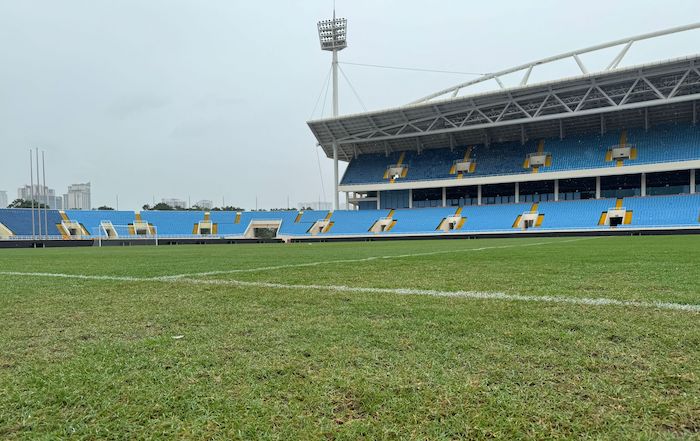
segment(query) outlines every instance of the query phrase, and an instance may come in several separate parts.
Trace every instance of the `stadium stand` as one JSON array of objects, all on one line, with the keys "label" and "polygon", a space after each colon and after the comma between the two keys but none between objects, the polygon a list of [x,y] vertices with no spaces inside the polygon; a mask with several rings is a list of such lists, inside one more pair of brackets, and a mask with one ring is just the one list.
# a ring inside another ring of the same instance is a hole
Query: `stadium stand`
[{"label": "stadium stand", "polygon": [[391,234],[409,234],[416,233],[420,234],[427,233],[437,234],[442,233],[438,228],[442,220],[447,217],[454,215],[456,211],[456,207],[447,207],[445,208],[427,208],[405,209],[395,210],[392,218],[397,221],[395,225],[389,232]]},{"label": "stadium stand", "polygon": [[[248,237],[256,221],[279,229],[276,236],[298,238],[325,237],[390,236],[464,234],[504,232],[516,234],[523,230],[516,223],[519,217],[528,214],[542,219],[530,228],[545,231],[570,231],[611,229],[609,225],[601,225],[601,214],[617,209],[625,209],[630,221],[615,227],[624,229],[675,228],[700,227],[700,194],[682,194],[678,195],[571,200],[567,201],[530,203],[509,203],[477,206],[403,209],[315,211],[231,212],[216,211],[210,213],[210,221],[218,225],[218,230],[209,235],[216,237]],[[78,222],[92,238],[98,235],[100,223],[104,221],[111,222],[121,239],[135,235],[134,231],[125,228],[141,219],[154,227],[158,237],[192,237],[194,225],[205,219],[207,213],[199,211],[146,211],[139,213],[128,211],[66,211],[63,219],[60,211],[49,210],[49,235],[62,234],[55,226],[63,221]],[[32,235],[31,209],[0,209],[0,223],[18,237]],[[462,216],[459,227],[453,230],[439,228],[446,219]],[[317,223],[324,221],[324,228],[311,231]],[[375,228],[383,221],[385,228]]]},{"label": "stadium stand", "polygon": [[[12,232],[15,236],[32,236],[32,209],[0,209],[0,223]],[[61,216],[57,210],[46,210],[47,219],[48,235],[61,235],[56,225],[61,223]],[[44,227],[44,212],[42,209],[41,216],[42,231]]]},{"label": "stadium stand", "polygon": [[160,211],[151,210],[139,212],[142,220],[154,226],[158,235],[179,235],[193,234],[193,226],[204,220],[206,214],[201,211]]},{"label": "stadium stand", "polygon": [[135,215],[133,211],[111,211],[106,210],[102,211],[98,210],[91,211],[83,210],[65,210],[65,220],[73,221],[82,225],[86,232],[91,235],[99,235],[100,225],[102,221],[110,221],[117,230],[120,236],[125,236],[129,235],[128,226],[134,223]]},{"label": "stadium stand", "polygon": [[639,197],[625,198],[623,202],[624,207],[634,213],[631,224],[620,226],[625,228],[644,227],[673,226],[698,226],[700,219],[700,194],[692,195],[681,195],[646,197]]},{"label": "stadium stand", "polygon": [[[629,163],[643,164],[693,160],[700,159],[700,127],[696,125],[679,124],[658,126],[648,130],[636,129],[611,131],[603,135],[594,134],[544,140],[544,150],[552,155],[551,166],[541,167],[540,172],[592,169],[615,166],[615,161],[606,161],[606,153],[610,147],[621,144],[622,132],[626,133],[626,143],[636,148],[639,155]],[[475,170],[468,177],[511,175],[532,172],[522,166],[528,153],[536,152],[541,139],[528,140],[523,146],[520,142],[497,143],[489,145],[461,146],[454,149],[440,149],[426,150],[421,153],[406,151],[404,161],[408,167],[408,172],[400,181],[420,181],[455,178],[450,172],[452,164],[463,157],[466,150],[472,146],[471,157],[476,163]],[[386,182],[384,175],[385,167],[396,162],[400,153],[393,153],[387,157],[382,154],[364,154],[350,161],[341,183],[345,185]]]}]

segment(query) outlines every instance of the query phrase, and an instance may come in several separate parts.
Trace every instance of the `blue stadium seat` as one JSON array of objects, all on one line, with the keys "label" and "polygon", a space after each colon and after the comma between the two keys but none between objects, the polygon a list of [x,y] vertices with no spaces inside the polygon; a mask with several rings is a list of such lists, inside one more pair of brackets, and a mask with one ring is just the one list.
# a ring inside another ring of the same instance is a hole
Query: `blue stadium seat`
[{"label": "blue stadium seat", "polygon": [[[28,236],[32,235],[32,209],[0,209],[0,222],[12,231],[13,234],[20,236]],[[42,209],[41,216],[41,223],[42,235],[45,225],[48,226],[48,235],[61,235],[56,225],[61,223],[61,218],[58,210],[46,210],[46,223],[44,220],[44,212]],[[37,210],[33,210],[35,216],[38,216]],[[36,226],[39,218],[35,218],[35,224]],[[35,231],[38,233],[38,226]]]},{"label": "blue stadium seat", "polygon": [[[637,149],[637,158],[625,161],[625,165],[694,160],[700,159],[700,126],[684,125],[657,126],[647,131],[640,129],[627,129],[627,144]],[[550,166],[540,168],[540,173],[559,171],[615,167],[615,161],[605,161],[606,152],[611,147],[619,144],[622,132],[618,130],[601,135],[574,135],[561,139],[557,138],[544,140],[544,151],[551,153],[552,162]],[[481,145],[473,146],[471,157],[476,163],[475,171],[464,178],[474,177],[531,173],[529,169],[522,168],[526,154],[536,152],[540,139],[532,139],[522,145],[518,142],[494,143],[489,146]],[[420,154],[414,151],[405,151],[404,162],[408,167],[408,174],[399,181],[424,181],[456,178],[448,173],[454,161],[463,158],[468,146],[459,146],[452,151],[446,148],[425,150]],[[387,182],[383,176],[387,166],[396,162],[401,154],[396,152],[387,157],[383,154],[364,154],[350,161],[342,180],[343,185]]]},{"label": "blue stadium seat", "polygon": [[118,234],[122,236],[128,235],[128,228],[125,227],[133,223],[135,218],[135,213],[132,211],[92,210],[94,211],[82,210],[66,210],[65,213],[69,220],[80,223],[87,231],[91,235],[98,235],[101,221],[110,221],[117,230]]}]

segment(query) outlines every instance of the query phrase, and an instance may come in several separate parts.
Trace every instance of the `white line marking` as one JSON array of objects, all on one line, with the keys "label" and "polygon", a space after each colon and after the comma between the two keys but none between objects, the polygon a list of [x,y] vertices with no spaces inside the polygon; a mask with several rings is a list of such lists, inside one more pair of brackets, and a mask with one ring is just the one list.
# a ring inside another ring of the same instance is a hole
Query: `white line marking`
[{"label": "white line marking", "polygon": [[427,256],[456,253],[502,249],[566,243],[603,238],[602,236],[543,242],[535,242],[496,246],[489,246],[474,248],[457,249],[418,253],[387,255],[365,257],[364,258],[317,261],[313,262],[250,268],[208,271],[209,272],[185,273],[168,276],[163,276],[163,278],[174,278],[192,277],[254,272],[275,270],[291,268],[310,267],[329,264],[346,263],[357,263],[385,259],[390,259]]},{"label": "white line marking", "polygon": [[590,298],[580,297],[522,295],[497,292],[465,291],[448,291],[396,288],[351,287],[342,285],[289,284],[232,280],[200,279],[156,277],[141,278],[126,276],[84,275],[77,275],[58,273],[31,273],[9,271],[0,273],[6,276],[40,277],[105,281],[178,283],[198,285],[206,285],[248,287],[258,287],[274,289],[316,290],[351,293],[386,294],[401,295],[417,295],[439,297],[451,297],[472,299],[547,303],[592,306],[614,306],[659,309],[700,313],[700,304],[684,304],[668,302],[620,300],[607,298]]}]

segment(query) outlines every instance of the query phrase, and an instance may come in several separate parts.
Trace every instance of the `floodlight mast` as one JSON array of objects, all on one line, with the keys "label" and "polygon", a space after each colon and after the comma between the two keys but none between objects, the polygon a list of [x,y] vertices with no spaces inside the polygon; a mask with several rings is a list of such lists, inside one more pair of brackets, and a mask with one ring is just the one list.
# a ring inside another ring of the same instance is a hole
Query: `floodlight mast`
[{"label": "floodlight mast", "polygon": [[[337,52],[347,47],[346,35],[347,27],[347,20],[344,18],[336,18],[334,9],[332,19],[317,22],[321,49],[327,51],[332,51],[332,78],[333,88],[332,117],[338,117],[338,56]],[[333,150],[334,172],[334,210],[339,210],[339,192],[338,188],[339,184],[338,161],[338,143],[334,141],[332,145]]]}]

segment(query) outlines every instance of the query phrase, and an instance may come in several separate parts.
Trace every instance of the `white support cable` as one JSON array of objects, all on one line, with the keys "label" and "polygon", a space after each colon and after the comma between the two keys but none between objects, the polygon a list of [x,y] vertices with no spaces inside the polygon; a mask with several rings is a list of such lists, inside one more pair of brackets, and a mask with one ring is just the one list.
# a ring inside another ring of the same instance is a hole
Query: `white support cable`
[{"label": "white support cable", "polygon": [[[323,107],[321,111],[323,115],[323,109],[325,109],[325,103],[329,86],[331,73],[331,68],[329,68],[328,72],[325,79],[325,85],[322,87],[313,109],[311,113],[311,117],[308,119],[311,119],[315,113],[319,103],[322,95],[324,96],[324,102]],[[320,159],[317,146],[314,146],[314,152],[317,160],[317,164],[319,173],[319,177],[324,200],[326,199],[325,187]]]},{"label": "white support cable", "polygon": [[339,62],[339,64],[351,65],[356,66],[378,68],[383,69],[400,70],[420,72],[437,73],[463,75],[480,76],[487,75],[487,73],[468,72],[458,71],[452,71],[435,69],[419,68],[406,67],[392,66],[372,64],[349,62]]},{"label": "white support cable", "polygon": [[309,120],[313,118],[315,114],[318,107],[318,105],[322,96],[324,95],[324,91],[327,91],[328,85],[330,78],[331,72],[331,68],[329,68],[325,79],[318,96],[310,116]]},{"label": "white support cable", "polygon": [[348,84],[351,90],[355,96],[361,106],[366,113],[367,109],[364,103],[357,92],[355,88],[342,68],[342,67],[338,66],[341,73],[341,74]]}]

